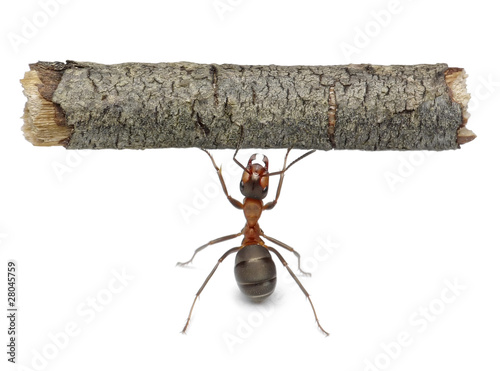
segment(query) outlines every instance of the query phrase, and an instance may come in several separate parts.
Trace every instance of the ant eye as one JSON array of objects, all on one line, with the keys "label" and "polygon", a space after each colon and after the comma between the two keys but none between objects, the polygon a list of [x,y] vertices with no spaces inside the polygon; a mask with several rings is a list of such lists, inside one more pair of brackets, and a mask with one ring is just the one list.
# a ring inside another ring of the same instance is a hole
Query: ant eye
[{"label": "ant eye", "polygon": [[267,186],[263,188],[263,193],[266,193],[268,190],[268,186]]},{"label": "ant eye", "polygon": [[240,190],[243,191],[244,185],[244,183],[242,179],[240,182]]}]

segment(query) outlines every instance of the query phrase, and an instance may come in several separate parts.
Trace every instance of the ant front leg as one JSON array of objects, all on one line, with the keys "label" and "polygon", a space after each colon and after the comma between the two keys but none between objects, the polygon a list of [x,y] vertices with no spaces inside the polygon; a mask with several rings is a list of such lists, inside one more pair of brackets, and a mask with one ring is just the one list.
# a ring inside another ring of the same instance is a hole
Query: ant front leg
[{"label": "ant front leg", "polygon": [[280,178],[275,198],[274,200],[264,205],[263,209],[265,210],[269,210],[275,207],[278,201],[280,194],[283,182],[285,172],[293,165],[302,159],[311,154],[316,151],[315,150],[311,150],[301,156],[288,165],[289,166],[286,165],[287,161],[288,155],[292,148],[289,148],[285,156],[283,168],[281,171],[274,172],[269,174],[269,176],[278,175],[279,173],[280,177]]},{"label": "ant front leg", "polygon": [[206,153],[207,153],[211,160],[213,165],[216,170],[223,189],[224,193],[231,204],[238,209],[243,209],[243,204],[239,201],[231,197],[228,193],[226,185],[222,175],[221,168],[218,167],[215,162],[212,156],[207,150],[203,149],[202,150]]},{"label": "ant front leg", "polygon": [[286,153],[284,160],[284,163],[283,168],[280,173],[279,171],[280,177],[280,178],[275,198],[272,202],[268,202],[268,203],[264,205],[263,209],[265,210],[269,210],[275,207],[279,198],[283,182],[285,170],[286,170],[286,164],[288,155],[292,148],[289,148]]}]

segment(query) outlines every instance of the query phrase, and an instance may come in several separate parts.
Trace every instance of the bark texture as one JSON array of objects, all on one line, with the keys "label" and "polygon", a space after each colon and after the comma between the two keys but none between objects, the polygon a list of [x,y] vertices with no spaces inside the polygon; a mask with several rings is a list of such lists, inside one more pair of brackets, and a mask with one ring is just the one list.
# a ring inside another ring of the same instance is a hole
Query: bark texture
[{"label": "bark texture", "polygon": [[[23,130],[27,139],[36,145],[62,145],[71,149],[135,149],[176,147],[233,148],[239,144],[243,127],[242,148],[283,148],[387,150],[439,150],[454,149],[476,137],[465,125],[468,119],[467,106],[468,99],[463,68],[449,68],[446,64],[402,66],[349,65],[345,66],[254,66],[199,64],[185,62],[152,64],[130,63],[110,65],[69,61],[65,63],[41,62],[32,65],[22,81],[28,99]],[[46,107],[43,116],[39,107]]]}]

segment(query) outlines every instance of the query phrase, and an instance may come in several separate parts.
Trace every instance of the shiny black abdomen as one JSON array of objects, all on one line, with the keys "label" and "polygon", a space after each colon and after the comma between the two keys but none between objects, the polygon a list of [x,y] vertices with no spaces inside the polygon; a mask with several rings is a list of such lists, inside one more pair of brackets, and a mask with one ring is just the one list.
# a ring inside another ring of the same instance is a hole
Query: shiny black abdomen
[{"label": "shiny black abdomen", "polygon": [[264,247],[260,245],[248,245],[239,250],[236,256],[235,266],[234,271],[236,280],[241,291],[250,298],[257,300],[263,299],[272,294],[276,286],[276,267],[268,250]]}]

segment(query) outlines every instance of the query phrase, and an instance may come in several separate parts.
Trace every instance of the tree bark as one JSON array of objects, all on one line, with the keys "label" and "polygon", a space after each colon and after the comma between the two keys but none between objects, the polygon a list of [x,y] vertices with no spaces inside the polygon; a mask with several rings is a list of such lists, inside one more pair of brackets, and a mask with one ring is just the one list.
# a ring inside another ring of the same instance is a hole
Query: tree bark
[{"label": "tree bark", "polygon": [[440,150],[455,149],[476,137],[465,125],[468,118],[467,107],[468,99],[463,68],[448,68],[447,64],[403,66],[349,65],[343,66],[254,66],[199,64],[185,62],[152,64],[130,63],[110,65],[69,61],[65,63],[55,62],[39,62],[31,65],[22,82],[28,99],[25,110],[23,130],[27,139],[35,145],[62,145],[69,149],[135,149],[181,147],[199,147],[208,149],[231,148],[281,148],[386,150]]}]

